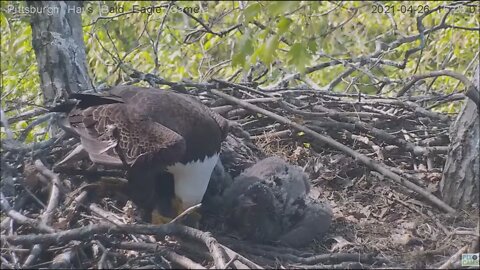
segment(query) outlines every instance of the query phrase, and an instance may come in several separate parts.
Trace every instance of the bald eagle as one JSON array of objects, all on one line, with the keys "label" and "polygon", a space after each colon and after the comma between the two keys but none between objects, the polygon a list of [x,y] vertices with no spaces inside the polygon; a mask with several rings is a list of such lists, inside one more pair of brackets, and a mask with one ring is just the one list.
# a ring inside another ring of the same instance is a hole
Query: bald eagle
[{"label": "bald eagle", "polygon": [[128,192],[133,202],[145,210],[153,223],[160,224],[167,222],[188,208],[201,202],[208,185],[212,171],[217,163],[222,142],[227,135],[228,121],[193,98],[170,91],[132,86],[118,86],[100,94],[73,94],[69,97],[76,101],[56,110],[68,113],[65,125],[79,136],[83,148],[88,154],[91,161],[98,164],[127,167]]}]

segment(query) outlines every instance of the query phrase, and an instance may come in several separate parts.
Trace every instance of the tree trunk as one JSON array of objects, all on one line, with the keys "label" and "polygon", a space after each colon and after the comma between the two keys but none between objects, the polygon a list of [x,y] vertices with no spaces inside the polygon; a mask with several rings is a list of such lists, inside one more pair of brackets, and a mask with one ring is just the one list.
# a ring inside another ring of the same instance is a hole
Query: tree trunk
[{"label": "tree trunk", "polygon": [[[457,208],[463,208],[478,207],[479,201],[480,161],[480,129],[479,108],[472,100],[468,99],[450,129],[450,137],[451,141],[445,166],[442,179],[440,183],[440,188],[442,196],[445,202],[451,206]],[[480,84],[480,65],[478,65],[474,77],[474,83],[478,91]]]},{"label": "tree trunk", "polygon": [[36,56],[41,82],[41,87],[44,97],[44,104],[50,105],[60,98],[65,97],[67,93],[81,92],[92,88],[92,84],[87,70],[85,46],[83,40],[83,35],[81,17],[81,5],[76,1],[30,1],[26,3],[31,7],[35,7],[38,12],[33,12],[31,17],[32,37],[32,43]]}]

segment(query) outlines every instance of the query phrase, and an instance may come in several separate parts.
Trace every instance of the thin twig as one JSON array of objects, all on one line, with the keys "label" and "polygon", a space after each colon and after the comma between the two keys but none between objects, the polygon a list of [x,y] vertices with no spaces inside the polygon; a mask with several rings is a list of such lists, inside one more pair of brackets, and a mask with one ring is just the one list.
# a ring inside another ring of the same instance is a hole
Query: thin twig
[{"label": "thin twig", "polygon": [[[49,200],[47,206],[44,211],[40,217],[41,223],[48,225],[52,220],[54,212],[57,208],[60,198],[60,181],[57,174],[55,174],[46,168],[44,164],[40,160],[36,160],[34,164],[37,169],[44,175],[48,177],[52,181]],[[26,268],[32,265],[41,254],[45,246],[41,244],[37,244],[32,247],[31,252],[25,261],[22,267]]]},{"label": "thin twig", "polygon": [[35,219],[34,219],[27,217],[15,210],[11,207],[3,193],[2,191],[0,194],[0,203],[3,211],[11,218],[17,222],[21,224],[27,224],[41,232],[43,232],[52,233],[56,231],[55,229]]},{"label": "thin twig", "polygon": [[451,266],[454,262],[458,261],[458,258],[464,253],[468,250],[469,246],[468,244],[460,249],[454,254],[444,263],[438,268],[441,269],[447,269],[451,268]]},{"label": "thin twig", "polygon": [[200,208],[201,207],[201,203],[194,205],[188,208],[179,215],[170,221],[169,223],[173,223],[177,222],[183,218],[184,217],[196,210]]},{"label": "thin twig", "polygon": [[163,246],[158,244],[150,243],[143,243],[125,242],[121,242],[117,244],[112,244],[112,247],[120,249],[133,250],[143,250],[158,253],[165,257],[167,259],[183,268],[190,269],[207,269],[199,264],[186,257],[180,255],[175,252],[169,250]]}]

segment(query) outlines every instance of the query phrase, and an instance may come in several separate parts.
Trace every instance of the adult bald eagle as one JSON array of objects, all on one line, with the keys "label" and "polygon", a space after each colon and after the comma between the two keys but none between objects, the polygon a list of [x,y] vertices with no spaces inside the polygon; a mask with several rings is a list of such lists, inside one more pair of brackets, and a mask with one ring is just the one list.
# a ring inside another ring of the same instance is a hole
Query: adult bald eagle
[{"label": "adult bald eagle", "polygon": [[153,223],[165,223],[193,205],[200,203],[207,188],[212,171],[218,159],[221,145],[227,134],[228,121],[193,98],[170,91],[132,86],[117,86],[100,95],[88,94],[74,94],[70,96],[78,101],[59,110],[68,111],[67,126],[80,137],[81,144],[93,162],[101,164],[123,166],[127,167],[128,192],[132,200],[140,207],[152,214],[150,218]]}]

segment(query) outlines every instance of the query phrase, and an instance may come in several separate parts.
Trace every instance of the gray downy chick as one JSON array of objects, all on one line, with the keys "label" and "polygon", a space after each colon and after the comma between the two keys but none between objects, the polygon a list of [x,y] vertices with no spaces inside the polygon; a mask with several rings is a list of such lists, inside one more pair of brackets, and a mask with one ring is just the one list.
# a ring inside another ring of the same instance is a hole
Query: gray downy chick
[{"label": "gray downy chick", "polygon": [[276,207],[275,198],[270,188],[257,177],[248,177],[240,175],[235,179],[235,183],[224,193],[224,215],[229,226],[239,233],[241,237],[261,243],[266,243],[275,241],[282,230]]},{"label": "gray downy chick", "polygon": [[314,200],[308,196],[310,187],[307,176],[299,167],[291,165],[277,157],[270,157],[260,161],[246,170],[234,180],[233,184],[224,193],[225,208],[228,213],[227,219],[240,233],[244,237],[258,242],[275,241],[285,245],[296,247],[306,245],[315,237],[325,233],[331,224],[332,212],[328,205]]},{"label": "gray downy chick", "polygon": [[229,173],[226,171],[222,161],[219,159],[211,174],[211,178],[204,196],[202,200],[202,211],[213,214],[219,214],[219,206],[221,205],[222,195],[227,188],[233,184],[233,180]]},{"label": "gray downy chick", "polygon": [[326,203],[320,202],[308,197],[305,201],[305,208],[303,217],[300,217],[297,223],[287,230],[284,234],[279,237],[278,241],[285,245],[293,247],[300,247],[305,245],[312,241],[313,238],[322,236],[326,234],[331,224],[333,215],[331,207]]},{"label": "gray downy chick", "polygon": [[286,231],[295,224],[305,215],[306,207],[305,199],[310,191],[310,184],[307,175],[302,171],[300,167],[289,164],[282,159],[274,156],[262,160],[246,170],[241,174],[245,176],[254,176],[262,180],[265,184],[269,186],[275,197],[275,205],[278,212],[282,213],[281,218],[282,225]]}]

